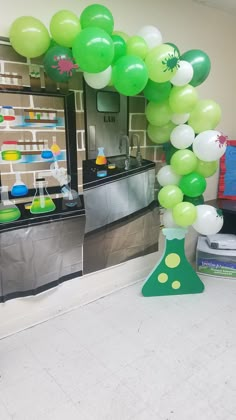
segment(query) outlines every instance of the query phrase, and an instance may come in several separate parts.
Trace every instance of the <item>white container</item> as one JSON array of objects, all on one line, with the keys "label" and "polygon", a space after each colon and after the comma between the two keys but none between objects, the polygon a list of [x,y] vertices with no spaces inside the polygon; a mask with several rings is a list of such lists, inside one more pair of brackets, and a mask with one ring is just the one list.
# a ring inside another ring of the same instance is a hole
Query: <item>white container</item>
[{"label": "white container", "polygon": [[197,245],[196,256],[196,271],[201,274],[206,274],[204,275],[226,278],[236,278],[236,250],[222,250],[214,249],[209,246],[207,242],[207,238],[203,236],[199,236]]}]

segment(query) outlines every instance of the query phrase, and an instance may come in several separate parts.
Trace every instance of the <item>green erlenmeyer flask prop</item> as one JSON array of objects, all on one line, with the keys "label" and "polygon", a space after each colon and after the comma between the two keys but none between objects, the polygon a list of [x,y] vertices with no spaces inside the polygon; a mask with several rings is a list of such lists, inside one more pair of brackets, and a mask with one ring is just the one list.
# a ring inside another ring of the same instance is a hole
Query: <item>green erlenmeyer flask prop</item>
[{"label": "green erlenmeyer flask prop", "polygon": [[21,213],[19,209],[13,202],[9,200],[8,190],[8,186],[2,186],[0,189],[1,198],[0,205],[0,223],[8,223],[17,220],[21,217]]},{"label": "green erlenmeyer flask prop", "polygon": [[196,273],[191,265],[187,260],[185,255],[184,244],[185,236],[187,232],[187,229],[179,228],[164,228],[162,231],[166,238],[166,245],[165,250],[161,259],[147,278],[145,283],[142,289],[142,293],[144,297],[169,295],[190,294],[201,293],[204,289],[204,285]]},{"label": "green erlenmeyer flask prop", "polygon": [[56,207],[53,201],[47,191],[47,183],[44,178],[37,178],[36,181],[35,186],[36,190],[34,198],[32,204],[30,208],[30,212],[33,214],[39,214],[46,213],[54,211]]}]

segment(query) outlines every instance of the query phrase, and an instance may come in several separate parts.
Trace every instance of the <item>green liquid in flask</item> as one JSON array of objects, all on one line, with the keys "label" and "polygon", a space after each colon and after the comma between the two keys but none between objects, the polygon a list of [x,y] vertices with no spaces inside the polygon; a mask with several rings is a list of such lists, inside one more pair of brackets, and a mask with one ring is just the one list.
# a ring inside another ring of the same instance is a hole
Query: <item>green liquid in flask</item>
[{"label": "green liquid in flask", "polygon": [[163,228],[163,233],[166,237],[166,247],[163,256],[148,277],[142,289],[142,293],[145,297],[152,296],[157,296],[201,293],[204,289],[204,285],[186,258],[184,247],[184,241],[187,230],[180,228]]},{"label": "green liquid in flask", "polygon": [[20,210],[16,207],[8,207],[4,208],[1,208],[0,211],[0,223],[8,223],[16,220],[20,218],[21,216]]},{"label": "green liquid in flask", "polygon": [[40,214],[54,211],[56,208],[56,207],[53,201],[50,197],[43,197],[45,198],[35,197],[31,206],[30,211],[33,214]]}]

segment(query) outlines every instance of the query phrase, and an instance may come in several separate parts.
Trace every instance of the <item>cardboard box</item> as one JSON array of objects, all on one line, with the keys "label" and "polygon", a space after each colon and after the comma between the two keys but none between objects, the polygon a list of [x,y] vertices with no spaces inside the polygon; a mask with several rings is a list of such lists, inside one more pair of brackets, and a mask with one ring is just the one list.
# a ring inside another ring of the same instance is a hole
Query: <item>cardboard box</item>
[{"label": "cardboard box", "polygon": [[236,278],[236,250],[218,250],[210,248],[204,236],[199,236],[197,245],[196,256],[196,270],[198,273],[213,276],[228,278]]}]

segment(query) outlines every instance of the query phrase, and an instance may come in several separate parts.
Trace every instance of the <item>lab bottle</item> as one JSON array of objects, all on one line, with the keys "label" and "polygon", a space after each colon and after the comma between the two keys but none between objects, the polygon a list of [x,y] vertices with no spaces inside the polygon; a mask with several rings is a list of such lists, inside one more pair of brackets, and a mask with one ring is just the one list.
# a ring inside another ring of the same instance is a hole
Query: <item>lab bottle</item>
[{"label": "lab bottle", "polygon": [[60,154],[61,150],[59,146],[58,146],[56,142],[56,138],[57,137],[53,136],[53,143],[50,149],[54,156],[58,156]]},{"label": "lab bottle", "polygon": [[51,159],[53,158],[53,154],[51,150],[49,149],[48,144],[48,140],[44,140],[44,147],[42,151],[41,156],[44,159]]},{"label": "lab bottle", "polygon": [[19,146],[17,141],[13,140],[4,140],[1,149],[2,160],[13,162],[21,159],[21,155],[20,146]]},{"label": "lab bottle", "polygon": [[98,150],[98,152],[96,160],[96,165],[106,165],[107,163],[107,161],[104,150],[104,147],[99,147]]},{"label": "lab bottle", "polygon": [[185,254],[184,245],[185,236],[187,232],[187,229],[179,228],[164,228],[162,231],[166,239],[166,245],[164,253],[162,257],[148,277],[142,289],[142,293],[145,297],[152,296],[157,296],[201,293],[204,289],[204,285],[191,265],[186,258]]},{"label": "lab bottle", "polygon": [[21,177],[19,172],[17,172],[15,173],[16,179],[16,181],[12,187],[11,192],[12,196],[17,197],[22,197],[27,195],[28,193],[28,188],[25,183],[21,180]]},{"label": "lab bottle", "polygon": [[2,186],[0,189],[1,198],[0,205],[0,223],[8,223],[16,220],[20,218],[21,217],[21,213],[19,209],[13,202],[9,200],[8,190],[8,186]]},{"label": "lab bottle", "polygon": [[40,214],[55,211],[56,207],[53,201],[47,191],[47,183],[44,178],[37,178],[36,181],[35,186],[36,190],[34,198],[32,204],[30,208],[30,212],[33,214]]}]

